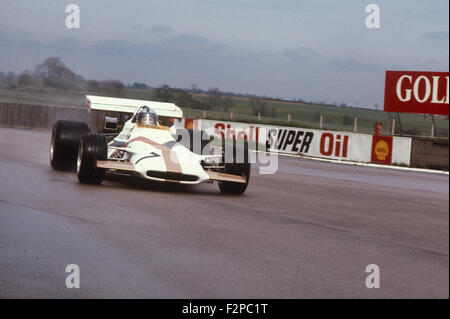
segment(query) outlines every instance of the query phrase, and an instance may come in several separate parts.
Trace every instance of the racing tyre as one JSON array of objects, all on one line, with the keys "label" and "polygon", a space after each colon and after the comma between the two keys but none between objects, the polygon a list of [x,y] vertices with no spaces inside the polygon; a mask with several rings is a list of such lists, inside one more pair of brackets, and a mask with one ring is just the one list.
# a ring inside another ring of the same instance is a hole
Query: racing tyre
[{"label": "racing tyre", "polygon": [[106,169],[97,167],[97,160],[107,160],[107,145],[105,137],[99,134],[92,134],[90,133],[80,140],[77,159],[77,175],[80,182],[88,184],[100,184],[104,178]]},{"label": "racing tyre", "polygon": [[81,122],[58,120],[53,127],[51,140],[50,155],[50,161],[51,167],[55,170],[59,170],[63,171],[72,170],[74,167],[76,162],[78,150],[78,146],[80,139],[86,135],[89,131],[88,124]]},{"label": "racing tyre", "polygon": [[[243,194],[245,191],[248,185],[250,177],[251,165],[249,161],[248,154],[248,144],[244,149],[244,163],[237,162],[235,157],[232,163],[227,163],[223,156],[224,169],[224,173],[242,176],[245,176],[246,180],[246,183],[240,183],[220,181],[218,182],[220,191],[223,193],[234,194]],[[239,151],[239,148],[234,145],[234,154],[237,154],[236,151]]]}]

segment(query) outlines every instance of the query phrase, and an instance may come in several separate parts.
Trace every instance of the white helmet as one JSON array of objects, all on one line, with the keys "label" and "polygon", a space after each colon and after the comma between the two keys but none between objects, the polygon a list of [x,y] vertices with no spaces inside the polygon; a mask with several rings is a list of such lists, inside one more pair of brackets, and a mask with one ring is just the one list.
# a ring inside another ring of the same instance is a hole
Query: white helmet
[{"label": "white helmet", "polygon": [[136,116],[137,122],[138,124],[147,125],[158,125],[158,116],[157,114],[154,110],[147,106],[143,106],[138,112]]}]

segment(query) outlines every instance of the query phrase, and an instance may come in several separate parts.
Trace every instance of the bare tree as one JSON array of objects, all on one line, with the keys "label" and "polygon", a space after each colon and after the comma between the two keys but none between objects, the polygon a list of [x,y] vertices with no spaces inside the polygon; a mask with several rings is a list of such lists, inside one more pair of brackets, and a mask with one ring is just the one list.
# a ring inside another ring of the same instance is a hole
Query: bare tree
[{"label": "bare tree", "polygon": [[109,90],[109,93],[112,95],[120,97],[122,96],[125,89],[125,86],[121,81],[117,80],[109,80],[111,81],[106,81],[104,82],[106,86]]},{"label": "bare tree", "polygon": [[27,72],[23,72],[19,77],[18,79],[18,83],[20,86],[24,86],[31,85],[32,83],[32,79],[31,75]]},{"label": "bare tree", "polygon": [[32,77],[42,84],[46,86],[64,89],[74,88],[78,88],[80,84],[84,82],[83,78],[76,74],[62,63],[59,57],[49,57],[42,63],[36,66]]},{"label": "bare tree", "polygon": [[227,96],[223,98],[222,103],[224,111],[225,112],[229,112],[229,111],[233,106],[233,99],[229,96]]},{"label": "bare tree", "polygon": [[210,88],[207,92],[207,102],[210,107],[211,111],[212,110],[218,109],[222,104],[222,100],[223,98],[222,96],[222,92],[217,88]]},{"label": "bare tree", "polygon": [[154,94],[156,99],[163,102],[170,102],[174,100],[172,89],[166,84],[163,85],[154,90]]},{"label": "bare tree", "polygon": [[262,116],[266,116],[268,108],[267,109],[267,104],[265,101],[258,98],[251,98],[250,100],[250,104],[252,108],[254,115],[258,115],[259,112]]},{"label": "bare tree", "polygon": [[7,73],[5,77],[5,82],[10,85],[14,85],[17,77],[15,73],[10,71],[10,72]]}]

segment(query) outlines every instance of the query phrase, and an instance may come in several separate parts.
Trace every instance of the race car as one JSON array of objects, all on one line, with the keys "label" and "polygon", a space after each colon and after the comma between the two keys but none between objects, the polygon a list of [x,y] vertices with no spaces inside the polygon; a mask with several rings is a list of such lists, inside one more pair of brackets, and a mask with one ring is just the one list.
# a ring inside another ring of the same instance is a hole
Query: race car
[{"label": "race car", "polygon": [[219,154],[212,154],[209,135],[203,131],[175,128],[172,117],[180,119],[182,115],[181,109],[171,103],[87,96],[87,104],[91,117],[91,123],[98,123],[98,117],[93,116],[92,111],[103,112],[103,130],[96,128],[101,132],[91,133],[87,123],[72,121],[56,121],[52,131],[50,153],[50,164],[54,170],[76,170],[79,182],[90,184],[101,184],[107,172],[136,176],[144,179],[158,182],[188,184],[198,184],[204,182],[218,181],[221,193],[243,194],[248,186],[250,175],[250,163],[248,157],[248,149],[236,146],[236,142],[232,144],[232,157],[225,156],[224,144]]}]

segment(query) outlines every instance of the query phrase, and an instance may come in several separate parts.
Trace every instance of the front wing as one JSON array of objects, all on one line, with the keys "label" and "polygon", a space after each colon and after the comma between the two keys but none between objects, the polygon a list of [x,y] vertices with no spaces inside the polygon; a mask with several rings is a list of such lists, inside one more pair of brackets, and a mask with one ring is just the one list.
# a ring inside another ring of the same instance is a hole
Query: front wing
[{"label": "front wing", "polygon": [[[128,162],[112,161],[97,161],[97,167],[119,171],[128,172],[134,172],[138,173],[133,164]],[[240,183],[246,183],[246,179],[245,176],[242,176],[213,171],[205,171],[209,178],[208,180]],[[183,182],[180,180],[174,179],[174,173],[169,171],[167,172],[160,172],[159,177],[157,178],[146,176],[147,179],[169,182]],[[195,184],[194,182],[189,184]]]}]

